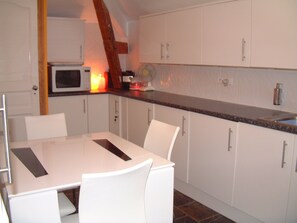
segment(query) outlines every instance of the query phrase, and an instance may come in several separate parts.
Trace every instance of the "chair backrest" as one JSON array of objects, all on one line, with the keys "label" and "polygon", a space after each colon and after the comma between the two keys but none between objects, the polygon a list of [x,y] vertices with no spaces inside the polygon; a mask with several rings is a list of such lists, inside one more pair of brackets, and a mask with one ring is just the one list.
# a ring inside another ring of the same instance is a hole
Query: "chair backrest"
[{"label": "chair backrest", "polygon": [[67,136],[67,130],[65,117],[64,113],[60,113],[58,114],[43,115],[37,116],[27,116],[26,115],[25,120],[27,135],[27,139],[29,140],[38,139],[42,139],[54,137],[58,137]]},{"label": "chair backrest", "polygon": [[167,124],[156,120],[152,120],[151,122],[145,138],[144,144],[143,148],[158,155],[166,159],[171,160],[171,155],[174,144],[177,136],[180,129],[180,127]]},{"label": "chair backrest", "polygon": [[145,214],[145,189],[148,176],[153,160],[149,159],[130,168],[113,172],[84,174],[82,176],[82,181],[80,189],[79,202],[79,222],[82,223],[120,223],[146,223]]},{"label": "chair backrest", "polygon": [[10,198],[10,203],[11,219],[13,223],[61,223],[59,208],[57,192],[56,190],[51,190],[49,191],[41,192],[27,195]]}]

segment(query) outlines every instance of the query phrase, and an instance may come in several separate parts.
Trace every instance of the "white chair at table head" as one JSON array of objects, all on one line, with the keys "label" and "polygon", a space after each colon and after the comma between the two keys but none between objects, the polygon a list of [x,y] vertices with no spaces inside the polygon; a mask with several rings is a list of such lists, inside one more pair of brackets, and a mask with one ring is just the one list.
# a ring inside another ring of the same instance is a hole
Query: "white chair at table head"
[{"label": "white chair at table head", "polygon": [[[45,115],[35,116],[25,116],[25,120],[27,135],[27,139],[30,140],[43,139],[55,137],[60,137],[67,136],[67,129],[65,117],[64,113],[60,113],[58,114]],[[63,192],[58,193],[58,197],[60,209],[60,213],[61,217],[75,212],[76,210],[75,206],[69,200]]]},{"label": "white chair at table head", "polygon": [[144,144],[143,148],[162,157],[168,160],[171,160],[171,155],[174,144],[177,136],[180,129],[180,127],[175,126],[164,123],[153,119],[151,122],[145,138]]},{"label": "white chair at table head", "polygon": [[79,198],[79,214],[69,215],[62,218],[62,223],[132,223],[146,223],[145,210],[145,191],[147,179],[152,165],[152,159],[149,159],[141,163],[130,168],[117,171],[102,173],[83,174]]}]

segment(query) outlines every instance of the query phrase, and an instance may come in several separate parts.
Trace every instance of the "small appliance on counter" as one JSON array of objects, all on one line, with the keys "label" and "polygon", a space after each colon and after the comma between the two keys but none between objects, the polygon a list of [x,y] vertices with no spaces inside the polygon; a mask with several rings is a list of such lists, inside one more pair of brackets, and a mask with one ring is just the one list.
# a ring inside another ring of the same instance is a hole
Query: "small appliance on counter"
[{"label": "small appliance on counter", "polygon": [[153,65],[151,64],[142,64],[138,70],[136,76],[130,84],[130,90],[149,91],[154,91],[155,89],[152,85],[152,80],[154,79],[156,72],[156,71]]},{"label": "small appliance on counter", "polygon": [[[122,84],[122,89],[127,90],[129,90],[130,84],[135,76],[135,73],[132,71],[126,70],[128,71],[123,71],[121,76],[120,79],[120,80]],[[108,88],[113,88],[114,86],[112,80],[111,74],[112,73],[108,72]]]},{"label": "small appliance on counter", "polygon": [[48,67],[49,89],[50,92],[68,92],[89,91],[91,88],[90,80],[91,74],[91,69],[92,68],[79,65],[68,65],[70,64],[62,65],[53,65],[49,64]]}]

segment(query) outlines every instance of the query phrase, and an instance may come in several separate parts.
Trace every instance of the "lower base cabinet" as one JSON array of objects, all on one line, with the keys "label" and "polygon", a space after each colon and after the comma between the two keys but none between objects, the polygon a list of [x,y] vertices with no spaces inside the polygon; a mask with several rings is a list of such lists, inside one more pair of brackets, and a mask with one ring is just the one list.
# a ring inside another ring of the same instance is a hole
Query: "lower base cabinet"
[{"label": "lower base cabinet", "polygon": [[95,132],[102,131],[109,131],[109,124],[108,99],[108,95],[104,94],[100,95],[98,94],[96,95],[85,95],[71,96],[53,97],[49,97],[49,114],[61,113],[65,113],[68,135],[77,135]]},{"label": "lower base cabinet", "polygon": [[231,121],[191,112],[190,115],[190,139],[189,143],[190,147],[189,160],[189,184],[219,200],[231,205],[232,199],[234,176],[236,148],[236,141],[237,123]]},{"label": "lower base cabinet", "polygon": [[[264,222],[271,223],[281,223],[288,222],[286,219],[290,186],[294,145],[294,135],[287,133],[257,126],[239,123],[238,141],[237,162],[235,174],[234,201],[233,206],[246,213]],[[289,222],[297,222],[297,218]]]},{"label": "lower base cabinet", "polygon": [[155,105],[155,119],[172,125],[179,126],[180,130],[176,139],[172,152],[171,161],[175,163],[174,170],[175,178],[176,178],[184,182],[188,182],[188,157],[189,153],[188,138],[189,131],[188,130],[189,125],[188,120],[189,113],[186,111],[169,107],[159,105]]},{"label": "lower base cabinet", "polygon": [[146,134],[149,127],[150,123],[154,116],[154,104],[137,100],[132,99],[128,99],[127,102],[127,139],[132,142],[140,146],[143,146]]}]

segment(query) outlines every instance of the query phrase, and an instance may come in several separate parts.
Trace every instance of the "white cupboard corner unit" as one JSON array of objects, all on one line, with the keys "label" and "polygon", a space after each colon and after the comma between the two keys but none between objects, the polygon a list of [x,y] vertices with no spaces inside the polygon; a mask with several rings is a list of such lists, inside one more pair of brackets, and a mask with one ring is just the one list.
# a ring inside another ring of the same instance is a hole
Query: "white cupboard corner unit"
[{"label": "white cupboard corner unit", "polygon": [[84,21],[76,18],[68,18],[48,17],[47,24],[48,30],[47,35],[48,45],[47,50],[48,48],[48,62],[55,63],[75,63],[84,64],[84,38],[85,32]]},{"label": "white cupboard corner unit", "polygon": [[108,120],[108,97],[107,93],[102,95],[89,95],[71,96],[53,97],[49,97],[49,114],[59,113],[63,112],[65,115],[67,125],[68,135],[76,135],[95,132],[102,131],[109,131]]},{"label": "white cupboard corner unit", "polygon": [[191,112],[190,115],[190,139],[189,144],[190,148],[189,157],[189,183],[200,190],[230,205],[232,202],[233,188],[235,164],[236,144],[237,122],[235,122]]},{"label": "white cupboard corner unit", "polygon": [[264,222],[275,223],[282,223],[286,222],[286,217],[289,194],[290,181],[294,144],[294,135],[288,133],[265,128],[246,124],[240,123],[238,133],[238,143],[236,168],[235,175],[234,198],[233,206],[249,214]]}]

